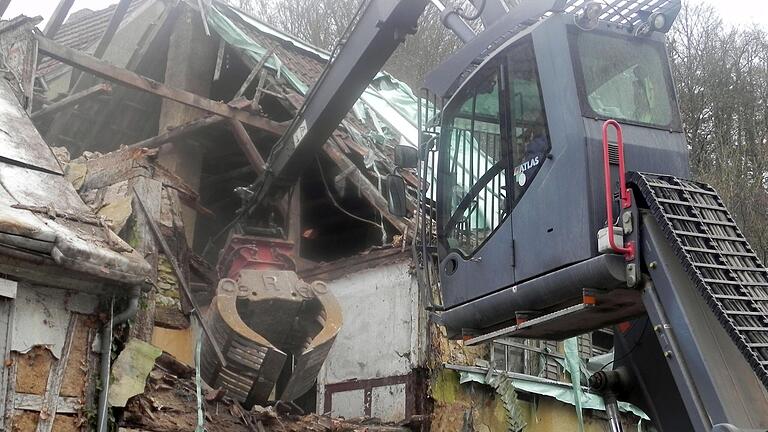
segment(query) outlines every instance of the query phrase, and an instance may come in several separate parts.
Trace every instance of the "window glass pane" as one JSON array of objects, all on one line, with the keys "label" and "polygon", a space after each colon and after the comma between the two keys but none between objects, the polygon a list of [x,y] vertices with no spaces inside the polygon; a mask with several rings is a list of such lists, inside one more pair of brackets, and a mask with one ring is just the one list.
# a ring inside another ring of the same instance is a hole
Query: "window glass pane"
[{"label": "window glass pane", "polygon": [[612,37],[592,32],[578,32],[576,36],[577,55],[581,64],[586,101],[593,112],[602,117],[664,127],[670,126],[674,119],[673,103],[667,80],[667,64],[663,53],[654,42],[635,39]]},{"label": "window glass pane", "polygon": [[[486,65],[454,100],[446,111],[441,129],[441,167],[443,203],[441,218],[442,238],[448,248],[470,256],[500,224],[528,187],[550,149],[550,143],[532,40],[527,38],[513,45],[492,64]],[[514,168],[514,182],[507,174],[507,168]]]},{"label": "window glass pane", "polygon": [[503,218],[505,210],[506,160],[501,141],[501,123],[499,66],[492,66],[479,76],[457,103],[459,108],[447,113],[441,130],[442,150],[443,200],[445,204],[443,222],[443,235],[450,249],[458,250],[469,256],[483,242],[498,225]]},{"label": "window glass pane", "polygon": [[493,343],[492,346],[492,365],[493,369],[500,371],[505,371],[507,366],[506,359],[506,348],[503,344]]},{"label": "window glass pane", "polygon": [[538,71],[532,41],[526,40],[510,48],[508,74],[510,93],[510,119],[513,162],[514,166],[515,202],[519,200],[532,180],[550,149],[550,144],[546,119],[539,83]]},{"label": "window glass pane", "polygon": [[506,370],[509,372],[521,373],[525,373],[525,362],[524,351],[519,348],[511,346],[507,346],[507,365]]}]

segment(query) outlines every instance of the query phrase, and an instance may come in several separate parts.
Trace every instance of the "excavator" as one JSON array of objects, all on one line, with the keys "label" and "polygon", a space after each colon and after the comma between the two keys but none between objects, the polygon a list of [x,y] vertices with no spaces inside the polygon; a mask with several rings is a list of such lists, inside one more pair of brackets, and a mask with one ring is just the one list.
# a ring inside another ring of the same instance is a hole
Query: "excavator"
[{"label": "excavator", "polygon": [[[509,9],[502,0],[473,0],[471,12],[432,0],[444,24],[465,43],[426,77],[419,101],[419,146],[395,148],[395,165],[419,172],[418,206],[409,208],[409,193],[402,176],[393,173],[386,181],[391,213],[403,216],[414,210],[419,224],[413,245],[422,286],[438,291],[428,306],[436,322],[470,346],[502,337],[559,340],[614,325],[614,361],[589,379],[590,388],[604,397],[612,431],[621,431],[616,400],[632,402],[648,414],[656,430],[667,432],[768,431],[768,273],[713,187],[691,179],[689,156],[664,39],[681,9],[680,0],[523,0]],[[397,47],[413,32],[427,5],[426,0],[364,0],[318,82],[311,89],[291,125],[269,155],[267,173],[247,189],[240,214],[252,221],[274,210]]]}]

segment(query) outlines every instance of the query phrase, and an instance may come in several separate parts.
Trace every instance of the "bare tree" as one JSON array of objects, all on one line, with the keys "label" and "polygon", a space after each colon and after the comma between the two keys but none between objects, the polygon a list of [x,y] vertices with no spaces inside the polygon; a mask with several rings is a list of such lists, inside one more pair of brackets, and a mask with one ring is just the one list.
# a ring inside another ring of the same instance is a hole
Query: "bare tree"
[{"label": "bare tree", "polygon": [[[232,4],[252,14],[277,28],[319,47],[330,51],[339,41],[343,33],[354,19],[362,0],[226,0]],[[424,75],[460,46],[460,41],[440,23],[439,12],[429,5],[420,19],[418,33],[408,37],[385,66],[385,70],[415,89],[420,89]]]},{"label": "bare tree", "polygon": [[670,37],[669,50],[685,128],[691,152],[691,167],[695,177],[712,184],[717,188],[757,252],[765,262],[768,256],[768,38],[764,29],[756,28],[739,29],[725,25],[712,7],[688,2],[683,8]]}]

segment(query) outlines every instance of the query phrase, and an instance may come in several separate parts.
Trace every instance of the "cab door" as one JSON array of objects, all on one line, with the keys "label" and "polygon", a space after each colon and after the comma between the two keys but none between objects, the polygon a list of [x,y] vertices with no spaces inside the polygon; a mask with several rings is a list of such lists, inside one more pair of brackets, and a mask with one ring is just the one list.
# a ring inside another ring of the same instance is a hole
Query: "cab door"
[{"label": "cab door", "polygon": [[515,276],[512,225],[509,215],[523,195],[549,150],[549,136],[538,81],[538,76],[530,38],[526,36],[482,66],[461,89],[445,109],[441,129],[440,159],[438,169],[438,192],[440,199],[438,219],[438,231],[443,301],[448,308],[514,284]]}]

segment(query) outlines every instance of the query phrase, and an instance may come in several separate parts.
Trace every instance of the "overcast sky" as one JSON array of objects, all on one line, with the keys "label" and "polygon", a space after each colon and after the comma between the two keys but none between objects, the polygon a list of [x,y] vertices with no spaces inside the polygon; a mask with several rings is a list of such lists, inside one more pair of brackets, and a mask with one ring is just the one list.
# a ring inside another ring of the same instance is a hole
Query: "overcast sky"
[{"label": "overcast sky", "polygon": [[[715,6],[720,12],[726,22],[735,25],[748,25],[752,23],[756,23],[768,28],[768,0],[691,0],[707,2]],[[4,18],[11,18],[21,14],[32,16],[40,15],[46,18],[50,16],[59,0],[12,0]],[[83,8],[98,9],[117,2],[115,0],[75,0],[72,12]]]}]

